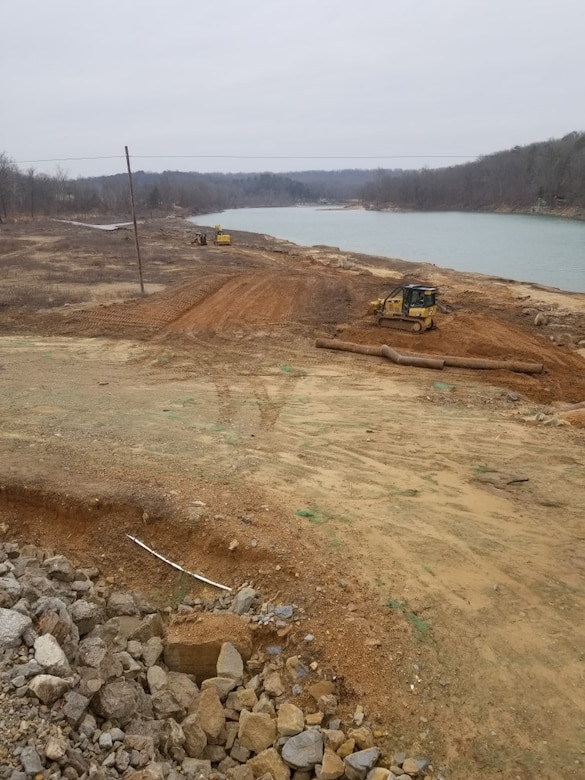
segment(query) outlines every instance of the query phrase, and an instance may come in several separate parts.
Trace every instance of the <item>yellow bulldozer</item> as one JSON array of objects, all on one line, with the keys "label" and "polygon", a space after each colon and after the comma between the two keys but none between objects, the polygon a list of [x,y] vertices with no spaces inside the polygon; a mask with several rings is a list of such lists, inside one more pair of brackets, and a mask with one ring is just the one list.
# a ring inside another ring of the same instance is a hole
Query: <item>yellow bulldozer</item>
[{"label": "yellow bulldozer", "polygon": [[426,284],[407,284],[395,288],[384,298],[380,298],[370,303],[367,313],[376,316],[378,325],[416,333],[421,333],[436,327],[434,318],[437,312],[437,305],[436,300],[438,293],[437,288]]},{"label": "yellow bulldozer", "polygon": [[215,230],[214,245],[231,245],[231,235],[225,233],[220,225],[216,225]]}]

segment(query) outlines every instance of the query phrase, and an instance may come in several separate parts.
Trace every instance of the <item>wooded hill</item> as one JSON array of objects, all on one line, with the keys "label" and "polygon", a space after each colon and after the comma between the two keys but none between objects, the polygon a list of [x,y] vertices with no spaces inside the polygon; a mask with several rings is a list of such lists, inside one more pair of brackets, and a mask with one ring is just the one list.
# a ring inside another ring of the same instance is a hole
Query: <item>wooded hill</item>
[{"label": "wooded hill", "polygon": [[585,132],[572,132],[561,139],[546,141],[491,154],[470,163],[440,169],[412,171],[403,171],[399,177],[380,174],[374,182],[365,186],[361,197],[375,209],[394,207],[425,210],[511,210],[543,212],[563,209],[568,212],[577,212],[585,207]]},{"label": "wooded hill", "polygon": [[[406,209],[559,212],[571,215],[582,214],[585,207],[585,133],[573,132],[561,139],[532,144],[485,156],[474,162],[445,168],[413,171],[395,170],[371,170],[309,171],[282,173],[206,173],[171,171],[156,173],[137,171],[133,175],[137,209],[141,216],[181,209],[198,215],[230,208],[284,206],[322,202],[337,203],[359,202],[373,209],[398,208]],[[72,180],[63,174],[52,176],[37,173],[32,168],[23,173],[5,154],[0,154],[0,220],[22,215],[130,215],[127,173]]]},{"label": "wooded hill", "polygon": [[[168,171],[161,173],[138,171],[133,174],[133,183],[137,208],[141,214],[164,211],[168,213],[177,208],[199,214],[239,207],[286,206],[302,203],[331,202],[345,202],[358,199],[364,186],[375,180],[380,172],[373,170],[343,170],[339,171],[310,171],[280,174],[268,173],[233,174]],[[89,214],[122,216],[130,213],[128,178],[126,173],[99,177],[70,179],[62,175],[52,177],[37,173],[32,169],[23,174],[5,155],[0,155],[0,219],[21,215]]]}]

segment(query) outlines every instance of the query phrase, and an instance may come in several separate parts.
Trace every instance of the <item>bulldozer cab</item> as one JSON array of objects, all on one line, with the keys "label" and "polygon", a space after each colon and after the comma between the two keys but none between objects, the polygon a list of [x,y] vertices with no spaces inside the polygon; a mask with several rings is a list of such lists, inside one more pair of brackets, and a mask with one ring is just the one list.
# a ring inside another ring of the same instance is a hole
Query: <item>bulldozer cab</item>
[{"label": "bulldozer cab", "polygon": [[436,305],[436,298],[437,292],[436,288],[419,285],[406,285],[403,289],[403,314],[407,316],[410,315],[412,309],[428,309]]}]

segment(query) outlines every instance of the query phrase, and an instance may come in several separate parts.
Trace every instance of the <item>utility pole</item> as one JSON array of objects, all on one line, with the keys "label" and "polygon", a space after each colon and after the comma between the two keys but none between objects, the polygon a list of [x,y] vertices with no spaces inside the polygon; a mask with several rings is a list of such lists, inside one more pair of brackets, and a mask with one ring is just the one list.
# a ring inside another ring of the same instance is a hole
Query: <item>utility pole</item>
[{"label": "utility pole", "polygon": [[133,185],[128,146],[125,146],[125,154],[126,158],[129,181],[130,195],[132,212],[134,229],[135,242],[139,274],[139,279],[141,294],[144,296],[145,292],[142,271],[142,267],[139,243],[136,216],[134,194]]}]

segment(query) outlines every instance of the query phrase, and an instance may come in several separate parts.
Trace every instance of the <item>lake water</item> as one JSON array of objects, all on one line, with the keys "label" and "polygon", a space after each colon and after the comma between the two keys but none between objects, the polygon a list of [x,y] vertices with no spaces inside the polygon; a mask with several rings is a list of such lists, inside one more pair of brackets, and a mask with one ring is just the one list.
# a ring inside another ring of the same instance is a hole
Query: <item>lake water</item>
[{"label": "lake water", "polygon": [[343,250],[431,263],[447,268],[489,274],[522,281],[530,281],[567,290],[585,292],[585,222],[554,217],[446,212],[381,212],[310,207],[254,208],[232,210],[191,218],[195,224],[213,225],[220,223],[226,232],[237,230],[266,234],[306,246],[321,244],[338,247]]}]

